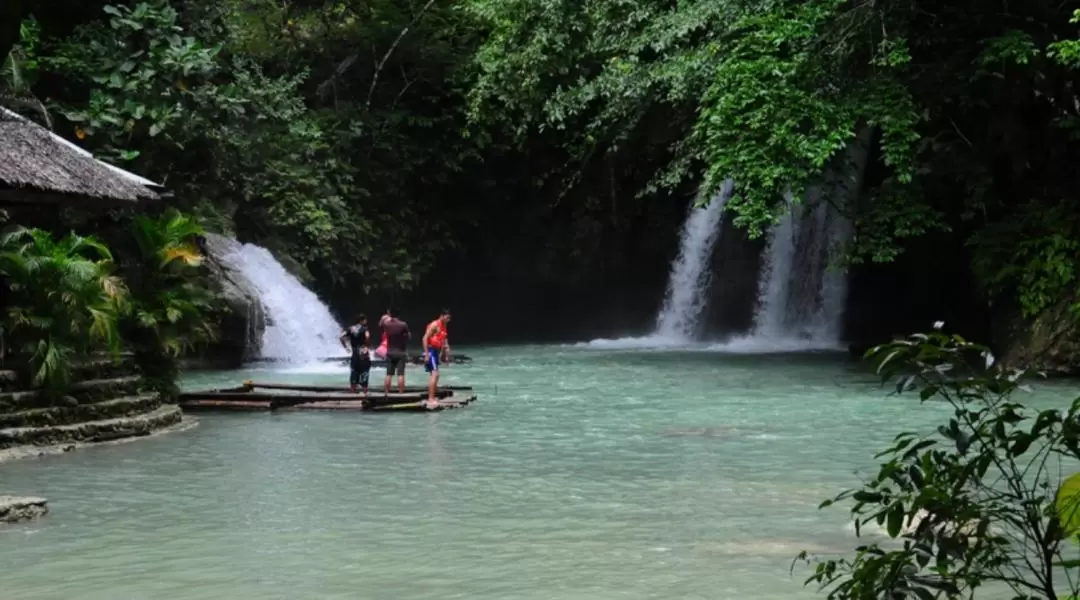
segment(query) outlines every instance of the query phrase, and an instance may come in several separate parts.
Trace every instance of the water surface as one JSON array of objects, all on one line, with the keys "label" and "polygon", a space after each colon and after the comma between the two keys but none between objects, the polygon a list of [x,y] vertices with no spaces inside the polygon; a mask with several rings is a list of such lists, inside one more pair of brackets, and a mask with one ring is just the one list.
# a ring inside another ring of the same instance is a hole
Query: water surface
[{"label": "water surface", "polygon": [[[850,551],[855,545],[843,508],[816,510],[822,499],[857,482],[856,472],[873,466],[872,454],[902,429],[930,430],[946,412],[946,407],[884,396],[887,390],[841,355],[735,355],[712,352],[620,351],[559,347],[469,349],[475,364],[446,368],[445,382],[475,384],[482,399],[467,409],[431,414],[282,413],[205,415],[196,429],[149,440],[0,465],[0,490],[49,497],[52,514],[41,521],[0,529],[1,597],[23,600],[207,599],[578,599],[695,598],[753,600],[821,597],[801,585],[806,569],[788,574],[793,556],[803,549],[827,554]],[[265,370],[191,375],[186,386],[234,384],[246,378],[332,383],[345,381],[346,373],[327,366],[322,373]],[[1049,386],[1033,398],[1040,404],[1062,403],[1073,391],[1064,386]],[[423,372],[410,366],[411,383],[420,383]]]}]

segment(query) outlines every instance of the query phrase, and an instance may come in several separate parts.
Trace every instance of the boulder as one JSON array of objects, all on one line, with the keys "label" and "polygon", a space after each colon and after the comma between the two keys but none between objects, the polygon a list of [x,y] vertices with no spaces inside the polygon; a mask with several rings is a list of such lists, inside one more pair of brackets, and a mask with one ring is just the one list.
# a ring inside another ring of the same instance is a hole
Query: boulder
[{"label": "boulder", "polygon": [[999,328],[995,345],[1002,349],[1001,364],[1007,368],[1028,369],[1044,372],[1049,376],[1080,376],[1080,320],[1072,309],[1078,302],[1077,296],[1069,293],[1031,319],[1023,319],[1017,315],[1005,322],[1005,326]]},{"label": "boulder", "polygon": [[219,329],[219,338],[207,352],[207,360],[228,367],[236,367],[249,360],[258,356],[262,335],[266,325],[266,315],[257,290],[245,275],[221,258],[240,248],[240,242],[218,234],[208,233],[204,236],[203,249],[207,257],[206,263],[212,276],[219,306],[216,317]]},{"label": "boulder", "polygon": [[47,499],[38,497],[25,497],[5,495],[0,495],[0,522],[11,523],[39,518],[48,512]]}]

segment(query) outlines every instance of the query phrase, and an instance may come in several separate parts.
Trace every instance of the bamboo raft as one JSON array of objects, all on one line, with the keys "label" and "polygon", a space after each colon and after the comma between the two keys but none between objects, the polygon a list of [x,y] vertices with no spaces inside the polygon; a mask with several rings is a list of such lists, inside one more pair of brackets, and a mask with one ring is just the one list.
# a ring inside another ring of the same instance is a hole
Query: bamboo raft
[{"label": "bamboo raft", "polygon": [[368,399],[359,393],[353,393],[346,387],[332,386],[279,384],[245,381],[241,386],[182,393],[179,399],[179,406],[186,411],[211,410],[250,411],[305,410],[419,411],[441,410],[465,407],[478,399],[471,386],[452,386],[440,387],[437,392],[438,406],[432,409],[427,407],[427,389],[415,386],[406,387],[404,393],[396,392],[396,386],[390,394],[383,394],[381,389],[370,390]]}]

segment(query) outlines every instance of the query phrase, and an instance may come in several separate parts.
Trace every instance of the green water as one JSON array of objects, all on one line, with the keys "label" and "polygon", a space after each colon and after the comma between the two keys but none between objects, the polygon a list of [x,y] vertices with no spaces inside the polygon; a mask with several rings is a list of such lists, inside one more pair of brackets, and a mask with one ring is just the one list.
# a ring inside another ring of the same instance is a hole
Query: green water
[{"label": "green water", "polygon": [[[48,496],[53,513],[41,521],[0,529],[1,597],[22,600],[207,599],[532,599],[697,598],[747,600],[815,598],[821,596],[801,586],[806,569],[789,574],[792,559],[801,549],[831,555],[856,546],[842,508],[817,511],[820,500],[856,482],[856,471],[873,466],[871,455],[901,429],[931,429],[946,412],[943,407],[884,397],[885,389],[839,355],[734,355],[711,352],[604,351],[558,347],[467,349],[475,364],[446,368],[445,382],[477,385],[481,400],[467,409],[429,414],[361,414],[315,413],[204,415],[195,429],[143,441],[0,465],[0,491]],[[196,387],[234,383],[247,377],[280,381],[343,382],[345,373],[249,371],[190,375],[185,385]],[[1062,403],[1074,390],[1052,385],[1027,400],[1042,404]],[[422,381],[421,369],[409,367],[411,384]]]}]

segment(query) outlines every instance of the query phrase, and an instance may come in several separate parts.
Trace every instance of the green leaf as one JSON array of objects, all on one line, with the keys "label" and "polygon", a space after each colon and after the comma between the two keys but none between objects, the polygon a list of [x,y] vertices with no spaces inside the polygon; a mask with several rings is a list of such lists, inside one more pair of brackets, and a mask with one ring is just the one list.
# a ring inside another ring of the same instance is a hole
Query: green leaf
[{"label": "green leaf", "polygon": [[1080,531],[1080,473],[1076,473],[1065,479],[1058,490],[1055,499],[1055,509],[1063,531],[1066,537],[1071,537]]},{"label": "green leaf", "polygon": [[902,503],[898,501],[889,509],[887,520],[887,532],[889,536],[894,538],[898,537],[902,529],[905,513],[904,508]]}]

